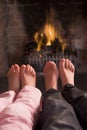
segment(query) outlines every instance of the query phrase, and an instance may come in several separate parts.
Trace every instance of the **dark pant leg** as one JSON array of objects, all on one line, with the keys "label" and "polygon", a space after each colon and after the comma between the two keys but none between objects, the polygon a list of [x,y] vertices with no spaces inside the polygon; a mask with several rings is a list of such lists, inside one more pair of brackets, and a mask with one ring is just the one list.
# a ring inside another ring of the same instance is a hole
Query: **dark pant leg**
[{"label": "dark pant leg", "polygon": [[66,102],[58,91],[51,89],[53,90],[50,90],[47,92],[46,93],[43,97],[42,108],[43,108],[41,113],[39,121],[40,129],[43,130],[82,130],[82,129],[79,123],[78,122],[78,121],[72,107],[71,106],[71,105]]},{"label": "dark pant leg", "polygon": [[85,130],[87,130],[87,93],[85,93],[74,86],[70,84],[66,84],[64,87],[63,91],[62,92],[63,97],[72,105],[75,111],[79,121],[82,126]]}]

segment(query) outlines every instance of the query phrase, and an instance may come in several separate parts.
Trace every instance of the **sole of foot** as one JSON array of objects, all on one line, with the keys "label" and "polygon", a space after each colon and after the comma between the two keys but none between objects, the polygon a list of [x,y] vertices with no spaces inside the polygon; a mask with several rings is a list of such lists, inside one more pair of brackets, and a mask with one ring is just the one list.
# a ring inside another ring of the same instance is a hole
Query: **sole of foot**
[{"label": "sole of foot", "polygon": [[75,68],[73,64],[70,60],[66,59],[65,60],[64,58],[60,60],[59,65],[59,70],[60,78],[62,83],[62,87],[64,87],[64,85],[69,83],[73,85],[74,85],[74,76]]},{"label": "sole of foot", "polygon": [[36,73],[33,67],[29,65],[22,65],[21,67],[21,71],[20,76],[21,74],[21,79],[22,87],[26,85],[35,87],[36,83]]},{"label": "sole of foot", "polygon": [[45,66],[44,69],[45,83],[46,87],[46,91],[53,88],[53,89],[57,89],[58,73],[58,70],[56,64],[54,62],[50,61],[48,61]]},{"label": "sole of foot", "polygon": [[19,92],[20,88],[20,69],[19,65],[15,64],[13,65],[12,65],[8,72],[7,76],[8,78],[9,90],[12,90],[16,92],[17,94]]}]

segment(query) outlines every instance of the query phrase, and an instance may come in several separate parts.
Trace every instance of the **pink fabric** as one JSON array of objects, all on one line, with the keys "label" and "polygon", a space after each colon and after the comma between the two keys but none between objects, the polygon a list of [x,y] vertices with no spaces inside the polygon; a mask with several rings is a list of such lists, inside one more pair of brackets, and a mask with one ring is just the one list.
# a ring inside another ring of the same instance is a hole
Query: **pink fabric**
[{"label": "pink fabric", "polygon": [[[0,114],[0,130],[32,130],[34,126],[36,119],[38,115],[40,105],[41,93],[39,89],[38,91],[38,89],[31,86],[25,86],[19,93],[17,97],[16,96],[16,100],[12,103],[10,102],[6,103],[8,104],[6,105],[2,103],[4,109]],[[15,97],[15,94],[13,94],[14,96],[10,96],[11,100],[10,98],[9,101],[13,101],[14,97]],[[4,96],[3,99],[4,101]]]},{"label": "pink fabric", "polygon": [[8,105],[12,103],[14,99],[16,94],[15,93],[14,91],[9,91],[5,92],[1,94],[0,95],[0,115],[1,113]]}]

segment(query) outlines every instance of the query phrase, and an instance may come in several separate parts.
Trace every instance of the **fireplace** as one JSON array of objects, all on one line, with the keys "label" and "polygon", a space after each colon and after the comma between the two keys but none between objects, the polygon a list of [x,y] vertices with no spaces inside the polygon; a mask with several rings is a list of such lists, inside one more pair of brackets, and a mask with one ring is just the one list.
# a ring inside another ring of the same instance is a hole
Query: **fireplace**
[{"label": "fireplace", "polygon": [[53,61],[58,65],[60,59],[64,57],[70,59],[76,66],[77,54],[77,53],[75,49],[70,42],[70,39],[65,36],[65,33],[62,26],[60,21],[58,20],[56,20],[56,13],[54,9],[52,8],[50,8],[49,12],[47,14],[46,21],[41,28],[36,31],[33,37],[33,39],[32,41],[27,43],[24,47],[24,62],[25,64],[29,64],[33,66],[37,72],[42,72],[44,66],[47,61]]}]

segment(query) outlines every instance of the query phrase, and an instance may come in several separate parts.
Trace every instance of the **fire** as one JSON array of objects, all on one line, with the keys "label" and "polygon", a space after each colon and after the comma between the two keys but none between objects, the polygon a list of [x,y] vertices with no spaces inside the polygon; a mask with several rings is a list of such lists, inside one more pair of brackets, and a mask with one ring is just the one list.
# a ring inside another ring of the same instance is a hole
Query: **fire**
[{"label": "fire", "polygon": [[43,43],[42,42],[43,37],[43,33],[36,32],[34,36],[34,38],[37,44],[38,44],[37,49],[37,51],[41,51],[40,50]]},{"label": "fire", "polygon": [[52,44],[52,40],[53,42],[54,40],[57,36],[57,32],[55,30],[54,26],[50,24],[46,24],[44,27],[43,33],[44,31],[44,33],[47,37],[47,41],[46,45],[48,46]]},{"label": "fire", "polygon": [[42,46],[45,45],[47,46],[51,46],[53,42],[56,38],[59,40],[60,44],[62,44],[62,50],[63,52],[66,45],[65,40],[61,35],[60,31],[55,28],[55,26],[51,23],[46,23],[43,28],[40,32],[36,32],[34,36],[34,38],[37,43],[38,47],[37,46],[37,51],[40,51]]}]

